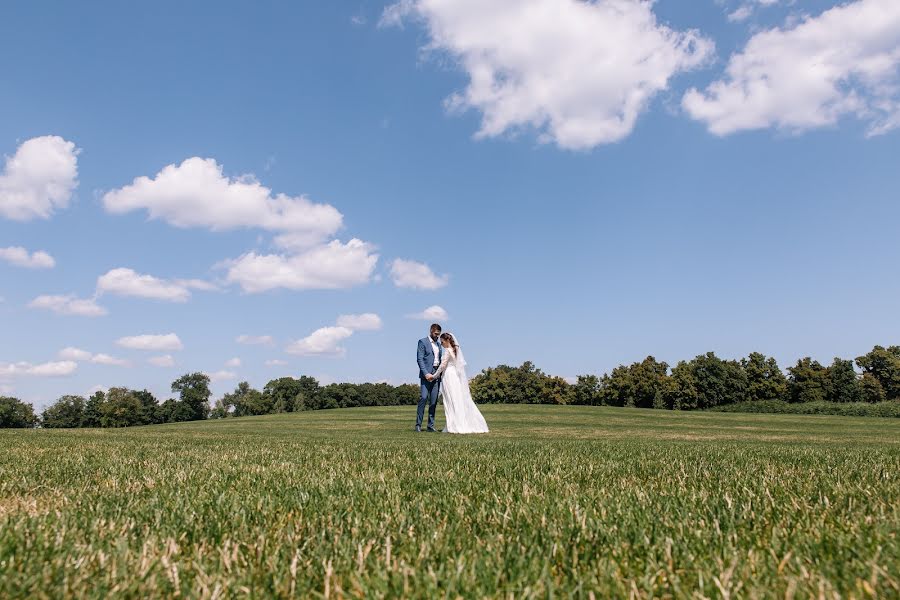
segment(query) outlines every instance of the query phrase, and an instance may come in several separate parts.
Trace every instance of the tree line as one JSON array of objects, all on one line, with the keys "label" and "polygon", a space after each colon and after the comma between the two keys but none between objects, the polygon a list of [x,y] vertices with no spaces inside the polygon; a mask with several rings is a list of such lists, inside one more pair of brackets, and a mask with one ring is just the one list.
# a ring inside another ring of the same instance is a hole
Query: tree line
[{"label": "tree line", "polygon": [[[900,346],[876,346],[868,353],[853,360],[837,358],[827,367],[807,356],[783,372],[774,358],[755,352],[740,360],[725,360],[710,352],[671,366],[650,356],[634,364],[619,366],[603,376],[580,375],[574,384],[543,372],[529,361],[518,367],[503,365],[484,370],[469,382],[476,403],[563,404],[687,410],[714,409],[748,403],[774,410],[774,404],[829,403],[838,404],[900,402]],[[210,406],[209,376],[201,373],[186,374],[171,383],[171,391],[178,396],[160,403],[149,391],[117,387],[85,397],[74,395],[63,396],[37,416],[31,405],[10,397],[0,397],[0,427],[120,427],[348,407],[415,405],[419,398],[419,386],[412,384],[394,386],[384,383],[337,383],[323,386],[310,376],[273,378],[260,391],[243,382]]]}]

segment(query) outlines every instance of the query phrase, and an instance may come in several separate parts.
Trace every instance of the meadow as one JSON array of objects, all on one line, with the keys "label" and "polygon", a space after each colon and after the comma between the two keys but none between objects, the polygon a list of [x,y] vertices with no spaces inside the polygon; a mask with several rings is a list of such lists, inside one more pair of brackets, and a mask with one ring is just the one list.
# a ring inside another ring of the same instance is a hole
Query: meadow
[{"label": "meadow", "polygon": [[475,437],[411,432],[414,407],[343,409],[120,429],[0,430],[0,598],[198,597],[209,598],[317,597],[704,598],[898,598],[900,589],[900,420],[882,418],[677,412],[601,407],[483,406],[493,433]]}]

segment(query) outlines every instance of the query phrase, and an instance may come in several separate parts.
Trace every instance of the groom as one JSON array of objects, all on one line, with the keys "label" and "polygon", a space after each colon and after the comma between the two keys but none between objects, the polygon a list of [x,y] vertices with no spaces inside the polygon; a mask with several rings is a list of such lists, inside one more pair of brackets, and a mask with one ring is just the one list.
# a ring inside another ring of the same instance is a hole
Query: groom
[{"label": "groom", "polygon": [[415,431],[420,433],[426,402],[429,406],[429,415],[427,427],[427,432],[435,432],[434,424],[437,402],[440,389],[440,380],[433,377],[433,373],[437,370],[442,357],[443,347],[437,342],[443,328],[438,324],[431,324],[429,336],[418,340],[417,357],[421,387],[421,395],[418,404]]}]

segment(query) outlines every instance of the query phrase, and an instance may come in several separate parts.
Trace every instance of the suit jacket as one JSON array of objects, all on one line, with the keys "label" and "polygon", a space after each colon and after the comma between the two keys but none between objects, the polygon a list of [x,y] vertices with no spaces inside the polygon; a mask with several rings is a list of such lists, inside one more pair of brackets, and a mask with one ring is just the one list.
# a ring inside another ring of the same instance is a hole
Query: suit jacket
[{"label": "suit jacket", "polygon": [[[426,337],[419,340],[417,348],[417,361],[419,368],[420,381],[426,381],[425,374],[432,374],[437,370],[434,366],[434,352],[432,346],[430,337]],[[438,342],[438,354],[437,361],[439,366],[443,353],[443,348]]]}]

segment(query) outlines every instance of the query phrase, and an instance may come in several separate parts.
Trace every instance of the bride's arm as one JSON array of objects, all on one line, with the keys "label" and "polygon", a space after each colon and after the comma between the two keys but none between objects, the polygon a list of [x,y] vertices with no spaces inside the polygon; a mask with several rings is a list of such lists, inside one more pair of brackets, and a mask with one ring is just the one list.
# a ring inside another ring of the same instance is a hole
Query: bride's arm
[{"label": "bride's arm", "polygon": [[434,374],[435,379],[439,377],[446,369],[449,363],[450,357],[450,350],[444,350],[442,357],[441,362],[437,370]]}]

